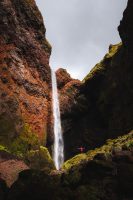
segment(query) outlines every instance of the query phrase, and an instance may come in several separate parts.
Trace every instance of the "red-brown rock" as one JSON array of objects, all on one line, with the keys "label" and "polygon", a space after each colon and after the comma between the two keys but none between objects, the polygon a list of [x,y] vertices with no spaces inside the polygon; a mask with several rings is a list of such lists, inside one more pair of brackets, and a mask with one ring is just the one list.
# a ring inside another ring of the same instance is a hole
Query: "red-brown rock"
[{"label": "red-brown rock", "polygon": [[43,144],[47,142],[45,140],[47,135],[49,112],[50,107],[49,96],[50,86],[51,80],[51,76],[49,64],[49,59],[51,51],[51,47],[45,37],[46,30],[44,26],[42,17],[36,5],[34,0],[30,1],[31,0],[2,0],[0,3],[0,64],[0,131],[0,142],[7,143],[7,140],[11,140],[10,141],[18,135],[25,124],[28,124],[32,130],[32,131],[36,133]]},{"label": "red-brown rock", "polygon": [[4,180],[9,188],[17,179],[20,172],[24,170],[29,169],[29,167],[25,164],[23,160],[21,160],[7,152],[1,151],[0,154],[0,179]]},{"label": "red-brown rock", "polygon": [[57,84],[59,89],[63,88],[66,84],[72,80],[71,76],[70,75],[66,70],[67,69],[59,68],[56,72],[57,80]]}]

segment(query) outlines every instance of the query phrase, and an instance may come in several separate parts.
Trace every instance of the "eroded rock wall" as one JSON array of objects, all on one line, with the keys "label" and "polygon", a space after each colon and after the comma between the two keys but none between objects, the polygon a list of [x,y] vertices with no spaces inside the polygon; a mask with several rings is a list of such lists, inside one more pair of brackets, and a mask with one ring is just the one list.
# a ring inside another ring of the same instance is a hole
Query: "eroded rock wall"
[{"label": "eroded rock wall", "polygon": [[49,63],[49,59],[51,52],[51,47],[47,40],[45,36],[46,30],[44,26],[42,17],[38,9],[34,0],[1,0],[0,3],[0,143],[8,145],[7,144],[13,141],[15,137],[20,134],[21,130],[28,125],[31,130],[38,136],[42,144],[46,144],[46,140],[48,128],[48,123],[50,112],[50,95],[51,79]]}]

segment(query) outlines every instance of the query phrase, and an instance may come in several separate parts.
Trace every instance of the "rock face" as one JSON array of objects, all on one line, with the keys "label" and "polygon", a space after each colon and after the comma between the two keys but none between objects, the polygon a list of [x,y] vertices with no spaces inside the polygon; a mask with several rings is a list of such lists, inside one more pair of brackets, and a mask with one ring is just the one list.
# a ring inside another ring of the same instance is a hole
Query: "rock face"
[{"label": "rock face", "polygon": [[132,11],[133,6],[133,2],[129,0],[123,19],[120,24],[119,28],[119,32],[122,39],[122,43],[115,45],[110,45],[109,49],[109,53],[105,55],[104,59],[93,68],[91,72],[87,75],[83,81],[75,101],[71,107],[71,112],[66,112],[62,113],[62,117],[63,121],[62,124],[64,128],[66,123],[70,125],[66,130],[64,129],[65,150],[66,154],[66,159],[78,153],[77,147],[84,146],[86,150],[91,149],[103,144],[107,138],[114,138],[125,133],[127,133],[133,129],[133,82],[132,84],[133,76],[133,37],[132,39],[133,31],[132,23],[133,21],[133,15]]},{"label": "rock face", "polygon": [[72,112],[71,106],[73,106],[73,105],[76,101],[77,95],[79,92],[80,87],[82,82],[77,79],[75,79],[71,78],[70,74],[64,69],[61,68],[56,71],[57,81],[59,95],[60,105],[60,109],[62,116],[68,113],[68,112]]},{"label": "rock face", "polygon": [[32,131],[37,135],[42,144],[46,144],[46,140],[48,127],[48,123],[50,107],[50,100],[49,102],[50,95],[49,93],[51,85],[50,75],[49,58],[51,51],[51,47],[45,37],[45,33],[46,31],[44,26],[42,17],[36,5],[34,0],[2,0],[0,3],[0,62],[1,65],[0,70],[0,143],[9,146],[12,141],[19,135],[25,124],[29,126]]},{"label": "rock face", "polygon": [[[20,172],[26,170],[31,169],[35,170],[42,171],[47,174],[51,173],[52,170],[55,170],[55,166],[53,161],[49,153],[47,148],[45,147],[40,146],[38,149],[39,150],[33,150],[33,149],[26,152],[22,155],[15,155],[15,153],[14,152],[10,152],[5,148],[1,146],[0,147],[0,180],[4,180],[8,187],[11,187],[13,184],[18,178]],[[1,186],[1,181],[0,184]]]},{"label": "rock face", "polygon": [[17,180],[18,176],[19,173],[24,170],[29,169],[29,167],[24,163],[25,162],[21,160],[9,153],[5,151],[0,151],[0,179],[4,180],[8,186],[9,187]]},{"label": "rock face", "polygon": [[62,89],[68,82],[72,81],[72,79],[69,73],[67,73],[67,71],[65,69],[61,68],[59,68],[56,72],[57,81],[58,89]]}]

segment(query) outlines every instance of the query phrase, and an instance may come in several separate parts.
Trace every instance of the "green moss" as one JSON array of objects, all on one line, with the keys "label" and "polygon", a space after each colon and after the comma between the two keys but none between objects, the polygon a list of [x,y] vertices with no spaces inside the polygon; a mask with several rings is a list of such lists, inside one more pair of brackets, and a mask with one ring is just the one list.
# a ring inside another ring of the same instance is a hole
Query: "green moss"
[{"label": "green moss", "polygon": [[55,169],[55,167],[52,159],[47,148],[45,147],[40,146],[38,150],[32,150],[28,151],[25,157],[25,160],[27,164],[28,164],[30,168],[40,170],[42,170],[49,173],[50,171]]},{"label": "green moss", "polygon": [[114,150],[122,150],[123,147],[126,146],[128,150],[129,148],[129,151],[133,144],[133,132],[130,133],[126,135],[122,136],[121,136],[116,139],[112,139],[111,141],[111,139],[107,140],[106,144],[99,148],[97,148],[94,150],[88,151],[87,154],[87,158],[89,159],[93,159],[94,157],[95,156],[100,153],[106,154],[105,155],[105,157],[109,155],[111,155]]},{"label": "green moss", "polygon": [[79,164],[84,160],[86,160],[87,157],[86,154],[79,154],[77,155],[71,159],[67,161],[63,164],[63,169],[65,170],[69,170],[70,168]]},{"label": "green moss", "polygon": [[71,159],[65,162],[63,166],[63,169],[67,171],[68,171],[72,168],[79,165],[84,161],[93,160],[95,156],[99,155],[97,154],[103,155],[104,158],[107,159],[111,156],[113,151],[120,151],[124,148],[126,147],[127,150],[130,150],[133,146],[133,131],[129,133],[129,134],[121,136],[116,139],[112,139],[107,140],[106,144],[100,147],[93,150],[88,151],[86,154],[81,154],[77,155]]},{"label": "green moss", "polygon": [[6,121],[4,117],[2,120],[1,118],[1,126],[0,133],[4,133],[2,134],[0,134],[0,151],[5,151],[17,156],[18,157],[25,160],[25,161],[31,168],[36,169],[40,169],[48,172],[52,170],[53,169],[55,169],[54,164],[47,149],[44,147],[40,147],[40,141],[36,133],[33,132],[28,124],[25,124],[19,134],[12,137],[11,138],[12,132],[14,133],[15,128],[12,122],[13,121],[9,122],[8,118]]},{"label": "green moss", "polygon": [[9,152],[7,148],[4,146],[0,145],[0,151],[2,151]]},{"label": "green moss", "polygon": [[38,138],[36,134],[32,132],[30,126],[27,124],[26,123],[22,130],[19,136],[14,139],[14,141],[10,144],[9,149],[12,153],[22,157],[30,150],[33,149],[38,149],[40,145],[39,139]]},{"label": "green moss", "polygon": [[94,77],[98,74],[105,74],[106,69],[108,65],[106,65],[107,60],[112,59],[112,58],[118,51],[122,45],[122,43],[120,43],[116,45],[110,45],[109,50],[109,51],[105,56],[102,61],[94,66],[94,67],[90,72],[83,80],[82,82],[84,83],[88,80],[92,79]]}]

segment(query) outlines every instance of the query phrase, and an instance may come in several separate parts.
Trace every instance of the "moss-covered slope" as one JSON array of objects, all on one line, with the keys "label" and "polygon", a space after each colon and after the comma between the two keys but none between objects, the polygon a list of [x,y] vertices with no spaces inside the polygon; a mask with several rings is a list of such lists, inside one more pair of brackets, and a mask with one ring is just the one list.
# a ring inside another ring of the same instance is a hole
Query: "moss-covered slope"
[{"label": "moss-covered slope", "polygon": [[97,149],[90,151],[85,154],[81,154],[76,156],[70,160],[65,163],[61,171],[53,171],[49,175],[42,171],[34,170],[28,170],[21,172],[17,181],[11,188],[8,194],[8,200],[15,200],[19,199],[21,200],[29,198],[33,200],[63,200],[61,199],[70,200],[76,199],[81,200],[103,200],[132,200],[133,198],[132,183],[133,185],[133,132],[128,134],[113,140],[109,140],[105,145]]}]

